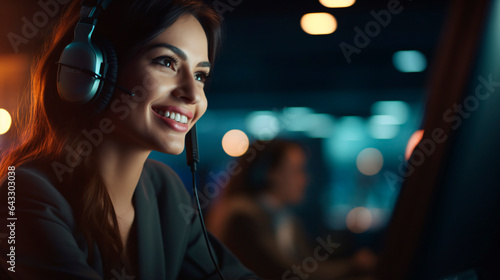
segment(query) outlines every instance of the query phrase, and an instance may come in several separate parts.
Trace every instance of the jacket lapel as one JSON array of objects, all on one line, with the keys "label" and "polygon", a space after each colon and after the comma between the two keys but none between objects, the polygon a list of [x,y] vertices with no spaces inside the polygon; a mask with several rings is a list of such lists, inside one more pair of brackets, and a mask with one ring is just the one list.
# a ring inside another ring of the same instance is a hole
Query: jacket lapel
[{"label": "jacket lapel", "polygon": [[165,257],[162,249],[164,246],[163,244],[162,231],[160,227],[160,220],[157,200],[153,188],[147,188],[145,181],[150,179],[142,177],[146,174],[143,173],[134,192],[133,199],[135,207],[135,217],[137,225],[138,252],[139,278],[143,280],[148,279],[166,279],[165,262]]}]

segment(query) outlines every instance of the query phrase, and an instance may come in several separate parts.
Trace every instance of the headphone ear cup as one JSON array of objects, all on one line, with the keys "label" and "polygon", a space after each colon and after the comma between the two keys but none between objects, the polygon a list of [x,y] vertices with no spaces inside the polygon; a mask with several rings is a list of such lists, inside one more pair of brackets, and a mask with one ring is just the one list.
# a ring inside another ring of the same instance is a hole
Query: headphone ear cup
[{"label": "headphone ear cup", "polygon": [[100,38],[95,41],[95,45],[101,49],[104,58],[105,68],[101,82],[100,88],[96,95],[94,100],[91,105],[91,109],[94,113],[98,113],[104,110],[109,104],[114,91],[118,72],[118,62],[116,52],[114,48],[110,42],[105,39]]}]

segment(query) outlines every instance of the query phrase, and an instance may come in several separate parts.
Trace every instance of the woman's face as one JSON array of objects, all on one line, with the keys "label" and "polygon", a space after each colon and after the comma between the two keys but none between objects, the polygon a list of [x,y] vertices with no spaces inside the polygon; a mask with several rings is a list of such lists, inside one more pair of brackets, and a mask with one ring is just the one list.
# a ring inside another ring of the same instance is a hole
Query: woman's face
[{"label": "woman's face", "polygon": [[207,37],[201,25],[195,17],[190,14],[184,14],[176,22],[151,41],[137,54],[124,64],[120,66],[118,80],[119,85],[135,93],[134,97],[118,91],[118,98],[112,101],[109,114],[116,126],[114,133],[115,138],[140,149],[156,150],[163,153],[178,154],[183,151],[186,133],[205,112],[207,107],[207,101],[204,91],[204,82],[210,70]]},{"label": "woman's face", "polygon": [[271,192],[283,202],[289,204],[295,204],[300,202],[303,197],[304,190],[307,184],[306,165],[306,156],[302,148],[293,146],[287,150],[284,158],[279,166],[270,172]]}]

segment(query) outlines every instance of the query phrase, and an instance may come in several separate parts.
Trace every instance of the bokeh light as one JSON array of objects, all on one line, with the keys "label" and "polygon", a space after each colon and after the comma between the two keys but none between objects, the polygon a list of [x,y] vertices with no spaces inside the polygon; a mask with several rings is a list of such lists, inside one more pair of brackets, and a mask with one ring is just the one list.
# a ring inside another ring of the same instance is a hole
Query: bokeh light
[{"label": "bokeh light", "polygon": [[393,116],[389,115],[375,115],[371,116],[368,122],[369,133],[372,138],[377,139],[390,139],[395,138],[398,134],[400,130],[397,119]]},{"label": "bokeh light", "polygon": [[347,215],[346,220],[346,225],[349,230],[355,233],[361,233],[366,231],[371,227],[373,219],[372,214],[367,208],[363,207],[356,207],[351,210]]},{"label": "bokeh light", "polygon": [[4,134],[9,130],[11,126],[12,120],[11,116],[8,111],[4,109],[0,109],[0,135],[3,134]]},{"label": "bokeh light", "polygon": [[395,68],[401,72],[420,72],[424,71],[427,67],[427,60],[424,54],[419,51],[413,50],[408,50],[404,51],[398,51],[394,53],[392,58],[393,62]]},{"label": "bokeh light", "polygon": [[418,130],[412,134],[407,144],[406,150],[405,153],[405,159],[408,160],[413,152],[413,151],[418,144],[422,139],[423,138],[424,130]]},{"label": "bokeh light", "polygon": [[246,124],[247,128],[251,135],[258,139],[263,140],[270,140],[274,138],[280,131],[280,124],[275,112],[269,111],[257,111],[250,113],[246,119]]},{"label": "bokeh light", "polygon": [[365,126],[363,118],[356,116],[344,116],[339,119],[338,124],[337,135],[345,141],[357,141],[362,140],[365,136]]},{"label": "bokeh light", "polygon": [[308,123],[308,128],[306,131],[306,135],[312,138],[330,138],[333,132],[334,121],[334,117],[329,114],[311,114],[304,118]]},{"label": "bokeh light", "polygon": [[358,169],[362,174],[370,176],[377,174],[381,169],[383,165],[383,155],[378,149],[374,148],[366,148],[359,153],[356,160],[356,164]]},{"label": "bokeh light", "polygon": [[303,16],[300,23],[303,30],[307,33],[311,35],[321,35],[330,34],[334,32],[337,28],[337,22],[334,16],[328,13],[308,13]]},{"label": "bokeh light", "polygon": [[371,109],[372,115],[385,115],[394,117],[395,124],[403,124],[407,121],[410,114],[410,110],[409,106],[406,102],[402,101],[379,101],[372,104]]},{"label": "bokeh light", "polygon": [[222,142],[222,146],[225,152],[230,156],[234,157],[238,157],[244,154],[247,150],[249,146],[249,140],[246,134],[240,130],[234,129],[227,132],[223,137]]},{"label": "bokeh light", "polygon": [[283,109],[283,118],[285,121],[284,125],[285,125],[287,130],[290,131],[303,132],[307,131],[310,127],[310,123],[307,122],[307,116],[311,115],[315,113],[313,109],[306,107],[290,107]]},{"label": "bokeh light", "polygon": [[319,0],[320,3],[324,6],[328,8],[343,8],[352,6],[356,1],[357,0]]}]

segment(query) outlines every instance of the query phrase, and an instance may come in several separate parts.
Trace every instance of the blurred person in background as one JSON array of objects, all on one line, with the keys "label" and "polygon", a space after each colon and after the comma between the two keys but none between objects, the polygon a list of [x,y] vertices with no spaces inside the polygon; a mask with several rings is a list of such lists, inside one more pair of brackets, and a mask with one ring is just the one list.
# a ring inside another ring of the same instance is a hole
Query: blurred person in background
[{"label": "blurred person in background", "polygon": [[367,273],[375,266],[375,257],[369,249],[362,249],[349,259],[325,260],[326,251],[321,252],[322,261],[317,259],[318,267],[310,276],[308,272],[293,272],[292,266],[300,266],[305,258],[315,256],[314,247],[307,243],[306,235],[288,207],[302,202],[307,181],[306,170],[307,156],[304,148],[296,141],[276,139],[271,141],[255,141],[239,160],[239,172],[231,178],[220,198],[213,206],[207,216],[207,228],[227,246],[240,260],[244,265],[265,279],[300,279],[330,279],[352,279]]}]

